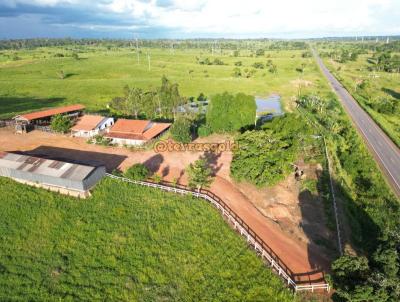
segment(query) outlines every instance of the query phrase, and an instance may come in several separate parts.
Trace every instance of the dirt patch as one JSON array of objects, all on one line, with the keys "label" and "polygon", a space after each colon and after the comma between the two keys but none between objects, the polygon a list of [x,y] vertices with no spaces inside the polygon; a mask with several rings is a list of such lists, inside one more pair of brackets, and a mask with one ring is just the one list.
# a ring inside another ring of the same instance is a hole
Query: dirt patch
[{"label": "dirt patch", "polygon": [[258,188],[253,185],[246,183],[235,184],[236,186],[264,216],[273,221],[278,225],[283,232],[290,235],[298,241],[310,245],[315,245],[314,249],[326,255],[335,256],[335,243],[336,237],[335,233],[327,228],[327,223],[324,208],[323,200],[318,194],[317,187],[322,171],[322,167],[318,164],[305,164],[301,162],[297,164],[300,170],[304,173],[301,179],[296,180],[294,172],[283,181],[272,187]]}]

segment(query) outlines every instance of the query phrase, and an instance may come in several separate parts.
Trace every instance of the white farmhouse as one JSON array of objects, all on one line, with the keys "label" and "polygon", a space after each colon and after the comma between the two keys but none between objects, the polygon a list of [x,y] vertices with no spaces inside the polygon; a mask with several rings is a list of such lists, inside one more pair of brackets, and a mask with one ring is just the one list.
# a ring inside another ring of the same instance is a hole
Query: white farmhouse
[{"label": "white farmhouse", "polygon": [[111,117],[106,117],[94,115],[84,115],[79,118],[75,125],[71,129],[71,134],[72,136],[89,138],[104,132],[105,131],[114,124],[114,119]]}]

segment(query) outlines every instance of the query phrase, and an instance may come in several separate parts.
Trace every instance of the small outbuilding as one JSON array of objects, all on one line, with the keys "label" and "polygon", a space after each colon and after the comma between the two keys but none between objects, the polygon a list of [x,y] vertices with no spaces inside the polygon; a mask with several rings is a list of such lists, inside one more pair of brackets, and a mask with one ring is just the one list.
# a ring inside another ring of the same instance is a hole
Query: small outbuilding
[{"label": "small outbuilding", "polygon": [[105,176],[106,170],[104,166],[93,166],[41,158],[18,154],[5,152],[0,152],[0,176],[11,178],[19,182],[47,189],[61,193],[78,197],[86,197],[90,195],[90,190]]},{"label": "small outbuilding", "polygon": [[105,137],[111,140],[111,143],[121,145],[128,145],[130,146],[141,145],[149,141],[158,137],[168,130],[171,125],[170,123],[163,123],[153,122],[149,120],[140,120],[118,119],[116,122],[104,136]]},{"label": "small outbuilding", "polygon": [[111,117],[105,117],[97,115],[84,115],[79,117],[75,125],[71,129],[71,134],[72,136],[89,138],[102,133],[114,124],[114,119]]}]

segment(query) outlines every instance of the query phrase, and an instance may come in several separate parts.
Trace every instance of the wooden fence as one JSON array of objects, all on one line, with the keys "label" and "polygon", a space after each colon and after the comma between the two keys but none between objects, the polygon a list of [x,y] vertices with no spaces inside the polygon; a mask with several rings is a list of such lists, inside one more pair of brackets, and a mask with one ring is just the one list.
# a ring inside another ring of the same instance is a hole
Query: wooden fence
[{"label": "wooden fence", "polygon": [[170,192],[194,196],[209,201],[213,206],[217,208],[232,227],[245,238],[249,245],[253,247],[259,256],[269,264],[277,274],[283,278],[289,287],[293,288],[294,291],[306,291],[323,290],[330,291],[330,285],[327,283],[297,284],[294,280],[293,274],[290,270],[273,251],[248,225],[219,197],[210,191],[202,189],[199,192],[190,190],[186,186],[164,182],[160,184],[147,181],[138,181],[110,174],[106,174],[108,177],[129,183],[155,188]]},{"label": "wooden fence", "polygon": [[15,121],[13,120],[0,120],[0,128],[7,127],[15,127]]}]

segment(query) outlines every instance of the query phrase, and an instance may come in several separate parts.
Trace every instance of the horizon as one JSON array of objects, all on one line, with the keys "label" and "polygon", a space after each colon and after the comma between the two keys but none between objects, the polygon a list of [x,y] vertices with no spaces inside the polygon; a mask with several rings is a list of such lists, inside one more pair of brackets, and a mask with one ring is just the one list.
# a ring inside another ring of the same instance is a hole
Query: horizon
[{"label": "horizon", "polygon": [[[137,38],[138,41],[193,41],[197,40],[204,41],[210,40],[219,41],[219,40],[234,41],[246,40],[253,41],[259,41],[263,40],[270,41],[304,41],[315,40],[338,39],[347,40],[351,41],[353,39],[358,42],[367,41],[374,41],[378,38],[380,42],[386,42],[386,38],[393,39],[389,42],[400,40],[400,34],[396,35],[375,35],[353,36],[324,36],[320,37],[298,38],[276,38],[266,37],[244,38],[208,37],[179,38]],[[66,36],[62,37],[56,37],[36,36],[38,37],[20,38],[1,38],[0,36],[0,41],[25,40],[36,40],[34,39],[42,40],[40,39],[47,40],[99,40],[120,41],[124,41],[137,40],[134,38],[129,38],[98,37],[78,37],[80,38]]]}]

